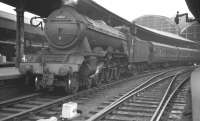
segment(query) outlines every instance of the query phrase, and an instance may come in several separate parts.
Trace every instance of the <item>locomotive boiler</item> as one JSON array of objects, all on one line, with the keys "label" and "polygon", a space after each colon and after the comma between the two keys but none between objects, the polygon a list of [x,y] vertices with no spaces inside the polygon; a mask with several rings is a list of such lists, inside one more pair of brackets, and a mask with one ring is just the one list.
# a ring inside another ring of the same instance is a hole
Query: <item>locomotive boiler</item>
[{"label": "locomotive boiler", "polygon": [[96,47],[105,47],[103,48],[111,47],[114,49],[121,49],[123,41],[124,42],[126,42],[126,37],[123,33],[116,29],[112,27],[107,25],[104,21],[100,20],[95,21],[87,17],[80,14],[72,7],[68,6],[65,6],[51,13],[47,19],[47,23],[45,25],[45,32],[48,39],[49,45],[54,49],[67,51],[81,43],[89,44],[91,46],[90,47],[83,51],[90,51]]}]

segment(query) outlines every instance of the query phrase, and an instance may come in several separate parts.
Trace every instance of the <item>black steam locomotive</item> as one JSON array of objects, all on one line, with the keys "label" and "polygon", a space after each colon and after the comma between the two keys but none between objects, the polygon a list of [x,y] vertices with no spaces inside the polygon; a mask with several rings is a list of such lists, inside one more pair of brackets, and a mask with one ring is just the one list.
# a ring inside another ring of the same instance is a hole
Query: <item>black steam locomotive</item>
[{"label": "black steam locomotive", "polygon": [[75,92],[81,88],[89,88],[94,85],[96,85],[113,80],[118,80],[121,74],[128,73],[137,73],[145,70],[149,68],[153,68],[158,66],[165,66],[174,65],[182,63],[195,62],[200,59],[200,50],[177,47],[169,45],[153,42],[143,40],[133,35],[128,27],[114,27],[107,25],[103,20],[94,20],[86,16],[79,14],[73,6],[65,5],[51,13],[46,20],[44,31],[50,47],[41,51],[37,54],[32,54],[26,55],[20,65],[20,72],[25,75],[27,80],[38,89],[44,88],[63,87],[66,92]]}]

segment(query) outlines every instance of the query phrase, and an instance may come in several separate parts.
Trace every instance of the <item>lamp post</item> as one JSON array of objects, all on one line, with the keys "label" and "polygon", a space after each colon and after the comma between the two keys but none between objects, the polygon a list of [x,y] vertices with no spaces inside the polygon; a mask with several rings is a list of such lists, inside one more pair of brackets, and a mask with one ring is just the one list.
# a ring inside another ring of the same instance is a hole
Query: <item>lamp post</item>
[{"label": "lamp post", "polygon": [[191,22],[195,21],[200,20],[200,18],[192,19],[191,20],[188,16],[188,13],[179,14],[179,11],[177,11],[176,17],[174,19],[175,23],[178,24],[179,24],[179,17],[185,16],[186,18],[186,22]]}]

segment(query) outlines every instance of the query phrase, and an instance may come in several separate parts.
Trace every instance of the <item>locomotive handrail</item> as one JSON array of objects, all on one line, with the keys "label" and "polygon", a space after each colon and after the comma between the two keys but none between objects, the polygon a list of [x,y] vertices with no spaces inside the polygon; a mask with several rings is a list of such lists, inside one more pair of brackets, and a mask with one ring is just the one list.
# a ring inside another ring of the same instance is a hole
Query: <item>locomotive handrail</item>
[{"label": "locomotive handrail", "polygon": [[88,17],[86,17],[86,19],[89,23],[89,26],[88,27],[92,29],[94,29],[98,31],[99,29],[101,32],[105,32],[107,35],[109,33],[111,35],[117,36],[116,35],[123,39],[124,37],[125,39],[124,35],[125,37],[124,33],[123,33],[116,29],[110,26],[105,23],[100,22],[97,20],[93,20]]},{"label": "locomotive handrail", "polygon": [[[30,24],[31,24],[31,26],[38,28],[37,27],[40,27],[42,31],[44,30],[44,27],[43,27],[43,22],[46,23],[46,19],[41,17],[37,17],[37,16],[33,17],[30,19]],[[36,21],[40,23],[34,24],[34,22],[33,21],[38,19],[42,19],[42,21]],[[42,22],[42,21],[44,21]]]}]

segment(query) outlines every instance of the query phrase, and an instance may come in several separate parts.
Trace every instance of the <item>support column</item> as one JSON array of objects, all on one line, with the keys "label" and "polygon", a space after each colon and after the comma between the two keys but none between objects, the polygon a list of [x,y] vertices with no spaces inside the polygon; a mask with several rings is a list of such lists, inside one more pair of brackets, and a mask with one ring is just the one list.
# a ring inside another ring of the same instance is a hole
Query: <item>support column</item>
[{"label": "support column", "polygon": [[22,56],[24,53],[24,0],[18,0],[16,10],[17,21],[16,28],[16,67],[19,67],[19,62],[20,64]]},{"label": "support column", "polygon": [[199,88],[200,82],[200,68],[197,68],[196,70],[192,72],[191,77],[191,88],[192,98],[192,102],[191,102],[187,105],[189,105],[193,108],[192,109],[191,113],[193,120],[190,119],[190,121],[200,121],[200,86]]},{"label": "support column", "polygon": [[136,36],[137,32],[136,23],[134,20],[130,26],[130,32],[132,33],[133,37],[132,41],[131,42],[131,48],[130,48],[132,52],[129,53],[133,53],[129,56],[132,57],[134,60],[135,58],[135,52],[134,54],[135,43],[137,39]]}]

